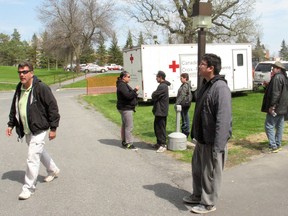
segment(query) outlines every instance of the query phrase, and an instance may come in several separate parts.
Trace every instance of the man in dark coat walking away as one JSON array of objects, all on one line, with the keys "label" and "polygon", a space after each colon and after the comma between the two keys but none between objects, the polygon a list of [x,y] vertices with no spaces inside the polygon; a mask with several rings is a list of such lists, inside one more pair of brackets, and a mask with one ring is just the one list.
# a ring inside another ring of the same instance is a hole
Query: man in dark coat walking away
[{"label": "man in dark coat walking away", "polygon": [[153,109],[152,111],[155,117],[154,122],[154,132],[157,139],[157,143],[152,147],[157,149],[156,153],[161,153],[165,151],[167,149],[166,142],[166,126],[168,113],[169,105],[169,95],[168,86],[171,86],[170,82],[169,82],[165,80],[166,76],[166,75],[163,71],[159,71],[156,76],[156,79],[159,84],[157,88],[152,94],[153,105]]}]

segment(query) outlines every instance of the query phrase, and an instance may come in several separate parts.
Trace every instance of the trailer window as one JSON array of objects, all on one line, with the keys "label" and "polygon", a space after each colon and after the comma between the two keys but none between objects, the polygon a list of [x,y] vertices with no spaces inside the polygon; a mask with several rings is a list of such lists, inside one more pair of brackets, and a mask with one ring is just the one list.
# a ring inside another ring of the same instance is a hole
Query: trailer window
[{"label": "trailer window", "polygon": [[243,66],[244,64],[243,58],[243,54],[237,54],[237,66]]}]

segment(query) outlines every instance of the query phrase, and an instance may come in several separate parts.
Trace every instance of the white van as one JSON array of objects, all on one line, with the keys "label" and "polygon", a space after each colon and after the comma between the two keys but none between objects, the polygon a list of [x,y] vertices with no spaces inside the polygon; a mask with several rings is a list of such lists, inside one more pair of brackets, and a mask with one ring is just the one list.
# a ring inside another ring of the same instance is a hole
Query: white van
[{"label": "white van", "polygon": [[[254,75],[254,86],[261,86],[261,85],[265,86],[270,82],[271,78],[272,67],[275,62],[276,61],[262,61],[264,62],[260,62],[256,65]],[[288,61],[280,61],[284,66],[286,68],[286,72],[288,69]]]}]

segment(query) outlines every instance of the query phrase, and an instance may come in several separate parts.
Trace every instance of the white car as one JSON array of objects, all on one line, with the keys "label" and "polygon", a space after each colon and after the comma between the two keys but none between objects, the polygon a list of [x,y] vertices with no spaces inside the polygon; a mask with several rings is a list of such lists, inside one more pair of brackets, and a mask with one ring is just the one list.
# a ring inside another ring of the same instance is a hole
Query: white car
[{"label": "white car", "polygon": [[99,72],[103,73],[107,71],[105,67],[102,67],[98,65],[90,63],[90,64],[85,65],[80,67],[80,71],[82,71],[86,73],[93,72]]},{"label": "white car", "polygon": [[[254,75],[254,85],[259,86],[264,85],[264,86],[268,84],[270,82],[271,78],[272,67],[275,62],[276,61],[262,61],[264,62],[260,62],[256,65]],[[287,72],[288,68],[288,61],[281,61],[281,62],[284,66],[286,69]]]}]

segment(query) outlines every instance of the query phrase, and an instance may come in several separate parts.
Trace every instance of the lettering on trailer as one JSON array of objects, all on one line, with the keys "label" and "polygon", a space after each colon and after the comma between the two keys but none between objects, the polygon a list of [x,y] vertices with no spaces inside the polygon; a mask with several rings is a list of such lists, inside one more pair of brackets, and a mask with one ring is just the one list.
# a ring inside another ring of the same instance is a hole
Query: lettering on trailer
[{"label": "lettering on trailer", "polygon": [[178,63],[177,65],[175,60],[173,60],[171,65],[169,65],[169,68],[171,68],[173,72],[176,72],[176,69],[179,68],[179,64]]},{"label": "lettering on trailer", "polygon": [[134,58],[132,54],[130,54],[130,60],[131,64],[133,64]]}]

